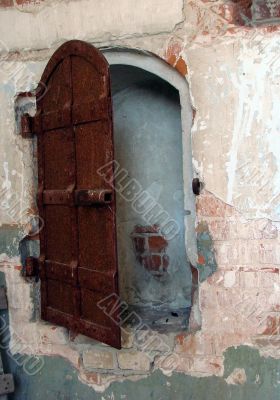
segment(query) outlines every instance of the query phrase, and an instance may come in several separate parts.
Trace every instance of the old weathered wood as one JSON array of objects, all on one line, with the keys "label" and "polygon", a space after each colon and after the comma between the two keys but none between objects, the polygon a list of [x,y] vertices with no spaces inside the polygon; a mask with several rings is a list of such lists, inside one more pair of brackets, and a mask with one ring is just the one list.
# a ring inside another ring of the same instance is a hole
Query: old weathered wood
[{"label": "old weathered wood", "polygon": [[[40,253],[39,264],[41,283],[41,308],[42,318],[116,347],[120,349],[120,328],[118,324],[118,316],[114,314],[114,321],[97,304],[110,294],[118,295],[115,214],[115,196],[111,186],[98,172],[99,168],[113,161],[112,111],[108,63],[100,52],[89,44],[76,40],[65,43],[52,56],[42,76],[40,87],[44,87],[44,94],[37,90],[37,112],[32,125],[38,139],[38,193],[37,197],[39,212],[44,224],[40,232]],[[106,171],[113,182],[113,167],[108,167]]]},{"label": "old weathered wood", "polygon": [[[15,388],[14,383],[13,375],[11,374],[0,374],[0,396],[7,395],[5,394],[13,393]],[[3,399],[5,398],[4,396]]]},{"label": "old weathered wood", "polygon": [[4,287],[0,287],[0,310],[6,310],[8,307],[6,291],[6,288]]}]

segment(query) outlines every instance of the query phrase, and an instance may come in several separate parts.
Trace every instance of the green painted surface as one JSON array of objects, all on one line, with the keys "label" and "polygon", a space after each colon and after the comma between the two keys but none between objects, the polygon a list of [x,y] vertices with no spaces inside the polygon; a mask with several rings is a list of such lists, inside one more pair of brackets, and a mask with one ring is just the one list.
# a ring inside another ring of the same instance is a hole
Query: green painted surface
[{"label": "green painted surface", "polygon": [[[258,351],[244,345],[236,349],[230,347],[225,354],[225,377],[211,377],[197,378],[178,373],[174,373],[171,377],[164,376],[160,371],[156,371],[150,376],[136,382],[126,381],[122,383],[114,383],[103,393],[98,393],[78,380],[77,371],[64,359],[56,357],[44,357],[44,365],[41,371],[35,376],[29,376],[9,358],[8,362],[9,368],[14,374],[16,382],[16,391],[12,398],[18,400],[34,400],[38,399],[59,400],[148,400],[222,400],[280,400],[280,360],[261,357]],[[224,379],[236,368],[244,368],[247,376],[247,382],[243,385],[228,385]]]},{"label": "green painted surface", "polygon": [[197,241],[198,257],[198,263],[197,267],[199,271],[199,281],[202,282],[205,280],[217,270],[217,263],[215,257],[213,242],[212,238],[210,234],[208,226],[206,222],[200,222],[197,227]]},{"label": "green painted surface", "polygon": [[19,243],[22,238],[23,238],[24,234],[23,230],[16,226],[3,226],[1,227],[0,228],[0,254],[5,253],[10,257],[18,256],[19,254]]}]

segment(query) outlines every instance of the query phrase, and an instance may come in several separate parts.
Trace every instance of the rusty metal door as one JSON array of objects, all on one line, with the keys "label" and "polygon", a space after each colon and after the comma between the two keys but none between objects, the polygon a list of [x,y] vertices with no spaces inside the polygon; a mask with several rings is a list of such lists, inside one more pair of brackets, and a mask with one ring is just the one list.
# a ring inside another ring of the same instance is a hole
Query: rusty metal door
[{"label": "rusty metal door", "polygon": [[105,173],[113,178],[113,154],[112,111],[110,89],[109,66],[102,54],[95,47],[80,41],[70,41],[61,46],[51,58],[42,76],[41,87],[47,87],[47,92],[43,96],[41,90],[37,92],[37,113],[33,121],[34,130],[38,138],[38,202],[39,212],[45,224],[40,232],[40,246],[41,310],[43,319],[66,327],[76,332],[81,333],[120,349],[120,327],[100,309],[97,303],[113,293],[118,295],[115,216],[115,195],[111,187],[98,172],[99,168],[109,163]]}]

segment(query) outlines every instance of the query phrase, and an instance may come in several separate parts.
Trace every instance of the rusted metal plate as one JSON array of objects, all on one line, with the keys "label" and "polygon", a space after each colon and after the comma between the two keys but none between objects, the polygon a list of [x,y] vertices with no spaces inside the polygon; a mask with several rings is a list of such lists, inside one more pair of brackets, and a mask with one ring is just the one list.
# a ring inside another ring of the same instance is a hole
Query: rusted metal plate
[{"label": "rusted metal plate", "polygon": [[[37,113],[32,125],[38,136],[38,202],[39,212],[44,221],[44,226],[40,233],[40,255],[39,264],[41,283],[41,302],[42,318],[116,347],[120,349],[120,328],[115,317],[115,322],[101,310],[97,303],[110,294],[118,294],[115,215],[115,197],[112,189],[98,172],[99,168],[113,160],[113,148],[112,115],[108,64],[100,52],[92,46],[80,41],[72,41],[66,43],[57,50],[50,60],[40,81],[48,88],[44,97],[38,88],[37,95]],[[108,168],[113,180],[113,169]]]},{"label": "rusted metal plate", "polygon": [[0,374],[0,396],[2,396],[8,394],[13,393],[15,389],[14,379],[12,374]]}]

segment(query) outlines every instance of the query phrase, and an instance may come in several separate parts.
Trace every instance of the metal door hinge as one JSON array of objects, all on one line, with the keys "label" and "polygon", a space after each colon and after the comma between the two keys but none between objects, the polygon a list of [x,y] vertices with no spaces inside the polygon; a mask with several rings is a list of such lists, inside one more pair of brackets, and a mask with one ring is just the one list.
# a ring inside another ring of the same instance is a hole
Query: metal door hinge
[{"label": "metal door hinge", "polygon": [[15,388],[14,383],[14,379],[12,374],[0,374],[0,394],[1,396],[4,395],[11,393],[13,393]]},{"label": "metal door hinge", "polygon": [[31,138],[33,137],[32,126],[32,117],[28,114],[23,114],[21,117],[21,134],[23,138]]},{"label": "metal door hinge", "polygon": [[200,178],[194,178],[192,182],[192,189],[194,194],[196,195],[200,195],[202,188],[202,184],[199,179]]},{"label": "metal door hinge", "polygon": [[0,310],[6,310],[8,307],[6,292],[6,291],[5,287],[0,287]]}]

